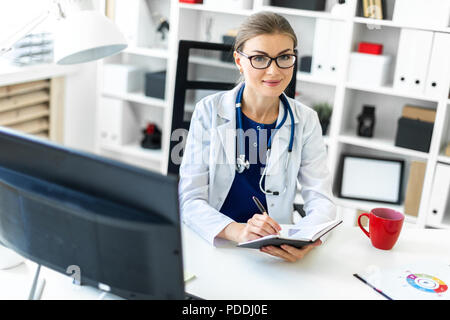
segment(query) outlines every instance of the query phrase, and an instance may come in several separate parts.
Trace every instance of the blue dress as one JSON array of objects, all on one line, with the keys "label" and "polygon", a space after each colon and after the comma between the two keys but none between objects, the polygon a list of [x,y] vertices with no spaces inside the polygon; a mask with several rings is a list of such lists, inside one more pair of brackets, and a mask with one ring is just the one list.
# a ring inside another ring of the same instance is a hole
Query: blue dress
[{"label": "blue dress", "polygon": [[265,165],[267,145],[272,131],[276,126],[276,121],[271,124],[263,124],[253,121],[242,113],[242,127],[244,131],[244,141],[246,159],[250,162],[250,168],[245,170],[241,173],[236,172],[231,188],[220,210],[220,212],[231,218],[235,221],[245,223],[256,213],[260,213],[251,196],[256,196],[266,209],[267,206],[265,194],[259,189],[259,182]]}]

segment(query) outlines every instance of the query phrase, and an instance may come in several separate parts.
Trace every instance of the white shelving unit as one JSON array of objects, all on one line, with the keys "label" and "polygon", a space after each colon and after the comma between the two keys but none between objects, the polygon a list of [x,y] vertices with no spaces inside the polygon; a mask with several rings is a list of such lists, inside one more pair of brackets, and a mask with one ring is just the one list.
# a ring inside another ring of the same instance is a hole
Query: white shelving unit
[{"label": "white shelving unit", "polygon": [[128,48],[124,50],[124,53],[132,54],[142,56],[154,58],[158,58],[165,59],[167,58],[169,53],[167,49],[155,48],[134,47],[128,47]]},{"label": "white shelving unit", "polygon": [[429,31],[442,32],[449,33],[450,31],[450,27],[435,28],[427,26],[420,25],[420,21],[419,23],[414,25],[408,24],[403,24],[397,23],[391,20],[383,20],[373,19],[361,17],[354,17],[353,19],[354,23],[370,25],[371,26],[382,26],[400,28],[404,28],[424,30]]},{"label": "white shelving unit", "polygon": [[426,96],[426,95],[396,90],[391,86],[371,86],[364,84],[360,84],[356,83],[346,82],[345,87],[349,89],[352,89],[365,92],[370,92],[374,93],[394,96],[401,97],[409,98],[426,101],[437,102],[440,100],[435,97]]},{"label": "white shelving unit", "polygon": [[[417,217],[407,216],[407,222],[412,223],[419,227],[427,226],[427,215],[434,172],[437,162],[450,163],[450,158],[442,154],[443,145],[450,140],[448,129],[450,101],[448,94],[449,83],[445,86],[446,90],[436,96],[429,96],[415,92],[405,92],[395,89],[392,83],[384,86],[370,86],[359,83],[354,83],[347,80],[350,55],[359,41],[382,42],[387,41],[385,48],[387,52],[395,57],[397,52],[400,32],[404,28],[409,28],[437,32],[450,33],[450,27],[427,27],[418,21],[417,25],[398,24],[394,21],[370,19],[358,16],[358,0],[348,0],[349,9],[348,14],[334,15],[327,4],[327,11],[322,12],[275,7],[267,0],[253,0],[253,10],[226,7],[211,7],[206,5],[181,3],[177,0],[171,0],[167,10],[168,1],[160,0],[141,0],[155,8],[165,8],[164,14],[168,16],[170,21],[170,31],[167,49],[155,48],[131,47],[118,57],[113,58],[112,62],[120,62],[135,63],[139,65],[160,66],[164,65],[167,71],[166,84],[166,100],[145,97],[143,93],[132,93],[124,95],[102,92],[98,94],[134,103],[142,109],[153,108],[149,120],[153,117],[162,124],[163,134],[163,145],[161,151],[150,151],[142,150],[137,142],[124,146],[106,147],[98,146],[104,151],[133,163],[161,172],[166,173],[169,156],[172,110],[177,58],[178,41],[182,39],[217,42],[222,42],[222,36],[230,29],[237,29],[242,21],[253,12],[264,10],[277,12],[288,19],[299,37],[299,55],[312,55],[316,19],[326,19],[343,22],[341,43],[344,53],[338,62],[339,70],[335,78],[324,78],[310,73],[298,72],[296,76],[297,82],[298,99],[309,105],[316,102],[329,102],[333,107],[331,123],[325,140],[328,148],[330,170],[336,178],[341,153],[349,151],[380,155],[393,156],[405,160],[407,169],[412,160],[426,161],[426,169],[419,211]],[[419,105],[436,110],[436,118],[429,152],[422,152],[395,146],[395,130],[402,107],[406,104]],[[218,56],[207,56],[199,54],[190,57],[190,73],[194,78],[204,80],[222,77],[229,82],[237,80],[238,74],[233,63],[221,61]],[[356,125],[355,115],[360,111],[364,101],[377,106],[377,125],[374,138],[363,138],[356,135]],[[343,199],[337,198],[337,204],[348,212],[348,208],[366,210],[380,206],[389,207],[403,211],[404,205],[400,205]],[[194,107],[196,101],[208,93],[188,94],[186,104]],[[388,9],[392,10],[395,0],[386,0]],[[439,227],[450,227],[450,221],[446,220]],[[405,169],[405,187],[409,172]],[[387,18],[393,17],[391,12]]]},{"label": "white shelving unit", "polygon": [[258,9],[265,11],[270,11],[278,13],[282,15],[292,16],[296,16],[306,18],[321,18],[344,21],[345,19],[344,17],[332,15],[330,12],[315,11],[309,10],[294,9],[281,7],[276,7],[268,5],[268,1],[255,1],[255,4],[262,4]]},{"label": "white shelving unit", "polygon": [[429,157],[428,153],[423,152],[405,148],[395,146],[393,140],[387,137],[369,138],[357,136],[355,133],[351,132],[340,134],[337,140],[342,143],[361,147],[385,152],[389,152],[393,154],[417,158],[427,160]]},{"label": "white shelving unit", "polygon": [[24,67],[14,66],[8,63],[8,61],[0,59],[0,86],[2,86],[19,83],[28,82],[44,79],[70,75],[75,73],[79,70],[77,66],[62,66],[54,64],[42,64],[26,66]]},{"label": "white shelving unit", "polygon": [[201,4],[200,4],[178,3],[178,8],[181,10],[196,10],[202,12],[208,12],[224,14],[228,14],[244,16],[248,16],[252,14],[254,10],[243,9],[239,10],[235,10],[232,8],[226,8],[226,5],[222,8],[217,8],[202,4]]},{"label": "white shelving unit", "polygon": [[154,98],[146,96],[143,92],[120,93],[116,93],[108,92],[104,91],[102,94],[104,97],[108,97],[127,101],[140,104],[158,107],[159,108],[166,108],[167,106],[167,101],[162,99]]}]

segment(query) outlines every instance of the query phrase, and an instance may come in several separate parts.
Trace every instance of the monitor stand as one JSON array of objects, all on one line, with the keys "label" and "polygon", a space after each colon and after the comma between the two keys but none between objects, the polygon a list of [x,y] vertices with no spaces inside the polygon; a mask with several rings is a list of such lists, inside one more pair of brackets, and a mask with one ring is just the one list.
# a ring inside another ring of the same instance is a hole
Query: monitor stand
[{"label": "monitor stand", "polygon": [[40,300],[42,295],[43,290],[45,286],[45,279],[42,277],[40,277],[40,273],[41,265],[39,264],[38,263],[35,273],[31,288],[29,293],[28,300]]}]

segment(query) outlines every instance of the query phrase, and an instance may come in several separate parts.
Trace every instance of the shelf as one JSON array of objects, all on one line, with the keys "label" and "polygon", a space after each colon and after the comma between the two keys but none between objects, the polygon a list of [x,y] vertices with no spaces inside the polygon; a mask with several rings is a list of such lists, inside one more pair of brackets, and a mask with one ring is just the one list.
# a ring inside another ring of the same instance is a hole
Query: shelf
[{"label": "shelf", "polygon": [[143,92],[131,93],[115,93],[103,92],[103,96],[118,99],[125,100],[131,102],[147,105],[153,106],[155,107],[166,108],[168,103],[164,100],[145,96]]},{"label": "shelf", "polygon": [[347,81],[345,85],[347,89],[376,93],[387,95],[402,97],[421,100],[434,102],[438,102],[440,100],[435,97],[431,97],[420,94],[416,94],[411,92],[407,92],[399,91],[391,87],[387,86],[382,86],[380,87],[361,84],[352,83]]},{"label": "shelf", "polygon": [[440,155],[439,157],[438,155],[438,161],[443,163],[450,164],[450,157],[444,155]]},{"label": "shelf", "polygon": [[383,26],[397,28],[407,28],[425,30],[429,31],[442,32],[450,33],[450,28],[448,27],[432,27],[428,26],[400,24],[391,20],[387,20],[373,19],[360,17],[356,17],[353,19],[354,23],[366,24],[376,26]]},{"label": "shelf", "polygon": [[248,16],[254,13],[254,11],[252,10],[247,10],[243,9],[239,10],[227,9],[221,9],[213,7],[208,6],[203,4],[191,4],[179,3],[179,8],[182,9],[195,10],[200,11],[211,12],[229,14],[237,15]]},{"label": "shelf", "polygon": [[439,229],[446,229],[450,230],[450,224],[445,223],[437,224],[431,224],[427,223],[426,226]]},{"label": "shelf", "polygon": [[377,202],[358,200],[347,199],[336,197],[334,198],[336,205],[337,205],[345,207],[357,209],[362,210],[369,212],[370,211],[374,208],[380,207],[384,207],[396,210],[396,211],[403,212],[404,208],[404,206],[403,205],[391,204],[387,203]]},{"label": "shelf", "polygon": [[142,159],[158,162],[162,161],[162,149],[154,150],[146,149],[142,148],[138,142],[134,142],[129,144],[123,145],[100,145],[100,148],[105,150],[122,154]]},{"label": "shelf", "polygon": [[[237,68],[235,64],[231,62],[227,62],[221,61],[216,58],[205,57],[201,56],[191,56],[189,59],[189,63],[193,63],[196,64],[222,68],[237,70]],[[304,72],[297,72],[296,76],[298,81],[300,81],[319,84],[331,86],[335,86],[337,80],[318,77],[310,73]]]},{"label": "shelf", "polygon": [[328,12],[321,11],[307,10],[287,8],[282,7],[270,6],[263,6],[262,5],[261,10],[266,11],[276,12],[276,13],[289,15],[301,17],[314,18],[322,18],[336,20],[345,21],[346,19],[345,17],[339,16],[334,15]]},{"label": "shelf", "polygon": [[12,65],[6,60],[0,58],[0,86],[10,85],[13,84],[57,77],[64,76],[75,73],[79,70],[79,66],[65,66],[53,64],[41,64],[21,67]]},{"label": "shelf", "polygon": [[336,80],[334,79],[330,79],[318,77],[310,73],[302,72],[297,72],[297,73],[296,77],[298,81],[305,82],[313,83],[331,86],[336,86]]},{"label": "shelf", "polygon": [[137,55],[156,58],[167,59],[169,55],[169,53],[167,49],[157,48],[134,47],[129,47],[122,52],[124,53]]},{"label": "shelf", "polygon": [[216,58],[207,57],[201,56],[190,56],[189,59],[189,63],[192,63],[202,65],[207,65],[207,66],[223,68],[229,69],[238,70],[235,64],[231,62],[226,62],[219,60]]},{"label": "shelf", "polygon": [[388,152],[410,157],[421,158],[427,160],[429,156],[428,153],[418,151],[400,147],[395,146],[392,139],[380,137],[370,138],[356,136],[355,134],[349,133],[339,135],[338,140],[339,142],[349,144],[366,148]]},{"label": "shelf", "polygon": [[358,200],[347,199],[336,197],[335,196],[334,201],[336,205],[357,210],[360,210],[368,212],[375,208],[387,208],[395,210],[404,214],[405,216],[405,222],[415,224],[417,221],[417,217],[409,215],[404,213],[404,207],[405,206],[401,205],[379,202],[366,201]]},{"label": "shelf", "polygon": [[[335,196],[334,200],[336,205],[365,211],[370,212],[374,208],[381,207],[385,208],[389,208],[404,213],[404,206],[402,205],[393,204],[380,202],[370,201],[357,200],[340,198]],[[407,215],[409,221],[415,221],[416,217],[411,216]]]}]

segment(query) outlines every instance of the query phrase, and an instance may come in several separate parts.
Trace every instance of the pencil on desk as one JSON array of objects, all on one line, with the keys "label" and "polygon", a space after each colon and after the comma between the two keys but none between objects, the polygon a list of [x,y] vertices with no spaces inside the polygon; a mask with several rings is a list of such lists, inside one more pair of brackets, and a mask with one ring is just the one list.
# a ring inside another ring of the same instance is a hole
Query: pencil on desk
[{"label": "pencil on desk", "polygon": [[367,281],[361,277],[357,274],[353,274],[354,278],[355,277],[367,285],[380,294],[389,300],[394,300],[388,296]]}]

